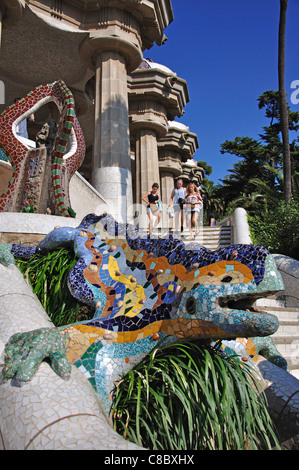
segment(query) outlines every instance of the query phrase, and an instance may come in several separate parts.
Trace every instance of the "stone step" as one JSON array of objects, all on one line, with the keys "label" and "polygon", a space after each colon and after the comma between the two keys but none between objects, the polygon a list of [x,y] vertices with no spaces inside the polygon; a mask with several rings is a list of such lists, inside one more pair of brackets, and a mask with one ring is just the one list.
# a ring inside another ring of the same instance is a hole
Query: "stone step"
[{"label": "stone step", "polygon": [[282,335],[290,335],[299,336],[299,322],[295,320],[287,320],[289,319],[283,320],[279,318],[279,326],[278,330],[276,334],[278,333]]},{"label": "stone step", "polygon": [[[201,227],[199,233],[195,238],[195,241],[201,244],[207,248],[213,250],[229,247],[232,243],[232,231],[231,227]],[[186,227],[182,234],[184,238],[182,238],[186,241],[191,240],[189,231]]]},{"label": "stone step", "polygon": [[299,346],[299,334],[291,334],[293,333],[288,334],[280,332],[279,333],[279,328],[276,333],[275,333],[271,336],[275,343],[278,344],[286,345],[289,344],[294,344],[295,346]]},{"label": "stone step", "polygon": [[[271,313],[277,316],[278,317],[280,322],[283,321],[298,322],[299,324],[299,308],[292,308],[294,307],[289,308],[285,308],[280,306],[278,307],[274,307],[264,306],[263,308],[266,312]],[[267,301],[267,298],[263,300]]]},{"label": "stone step", "polygon": [[[231,227],[227,227],[216,229],[218,228],[202,227],[199,229],[204,233],[208,235],[218,235],[220,234],[227,235],[232,233],[232,231]],[[186,227],[185,230],[188,230]]]},{"label": "stone step", "polygon": [[296,359],[299,355],[299,334],[283,334],[278,330],[272,337],[274,343],[281,355],[289,362],[294,360],[294,365],[293,369],[299,367],[299,361]]},{"label": "stone step", "polygon": [[256,306],[267,310],[267,311],[270,309],[278,309],[285,308],[285,302],[274,297],[269,297],[265,298],[257,299],[255,303]]},{"label": "stone step", "polygon": [[[200,226],[200,231],[207,234],[217,234],[221,233],[224,234],[228,234],[232,232],[232,228],[230,227],[217,227],[219,228],[214,227]],[[184,231],[188,232],[189,230],[187,226],[184,226]],[[171,232],[175,229],[169,228],[170,232]],[[160,228],[162,229],[164,228],[162,227]],[[159,229],[160,227],[160,226],[158,227]]]},{"label": "stone step", "polygon": [[[194,241],[200,244],[213,251],[219,249],[229,247],[232,243],[232,227],[212,227],[204,226],[200,228],[199,234],[195,237]],[[160,227],[156,229],[155,234],[166,239],[169,234],[175,236],[173,229],[161,228]],[[189,230],[185,225],[183,232],[179,233],[179,237],[185,242],[189,242],[193,241],[190,234]]]},{"label": "stone step", "polygon": [[299,361],[297,360],[299,353],[299,336],[297,336],[297,339],[291,336],[282,336],[278,335],[278,336],[273,335],[272,338],[275,345],[280,354],[288,361],[288,365],[291,361],[293,365],[293,369],[299,368]]},{"label": "stone step", "polygon": [[[196,237],[197,240],[201,242],[210,243],[227,243],[232,244],[231,241],[231,236],[218,236],[208,237],[204,235],[200,234],[199,233]],[[184,237],[186,238],[190,238],[190,234],[188,233],[183,233]]]},{"label": "stone step", "polygon": [[[208,227],[201,227],[199,230],[201,234],[206,237],[222,237],[220,236],[227,237],[231,237],[232,231],[233,230],[229,227],[215,229]],[[184,233],[189,233],[189,230],[186,226],[184,229]]]},{"label": "stone step", "polygon": [[[266,311],[277,316],[279,320],[279,327],[276,333],[271,336],[275,345],[280,353],[287,361],[290,373],[295,377],[299,379],[299,308],[285,308],[278,306],[268,306],[262,308]],[[265,298],[263,303],[267,303],[270,299]]]}]

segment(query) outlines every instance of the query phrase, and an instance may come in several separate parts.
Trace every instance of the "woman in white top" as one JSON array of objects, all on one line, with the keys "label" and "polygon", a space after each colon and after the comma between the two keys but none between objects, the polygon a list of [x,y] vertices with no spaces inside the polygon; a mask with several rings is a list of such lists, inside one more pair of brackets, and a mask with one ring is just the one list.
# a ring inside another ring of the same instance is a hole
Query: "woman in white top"
[{"label": "woman in white top", "polygon": [[195,235],[199,234],[198,220],[199,212],[202,207],[203,203],[202,198],[198,189],[193,182],[188,184],[186,191],[186,199],[187,217],[187,221],[189,229],[191,235],[191,239],[194,239],[193,228],[193,224],[195,227]]},{"label": "woman in white top", "polygon": [[179,228],[179,221],[181,225],[181,232],[183,232],[184,218],[183,210],[184,206],[185,192],[186,191],[184,187],[183,186],[183,181],[180,177],[176,183],[176,188],[173,189],[169,200],[168,207],[172,206],[173,204],[174,214],[174,228],[176,233],[178,234]]}]

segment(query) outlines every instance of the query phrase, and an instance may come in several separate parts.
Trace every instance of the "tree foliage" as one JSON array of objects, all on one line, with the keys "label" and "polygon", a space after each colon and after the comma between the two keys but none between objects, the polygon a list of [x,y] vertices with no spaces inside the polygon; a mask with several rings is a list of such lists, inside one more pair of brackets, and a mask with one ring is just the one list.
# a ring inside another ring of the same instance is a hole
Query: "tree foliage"
[{"label": "tree foliage", "polygon": [[[231,141],[227,140],[221,145],[220,152],[224,155],[234,155],[240,159],[228,170],[228,174],[217,187],[204,180],[204,188],[206,192],[207,211],[211,206],[219,218],[224,217],[231,214],[236,207],[244,207],[248,213],[252,224],[252,232],[256,242],[265,245],[271,252],[279,252],[299,259],[299,254],[294,245],[299,242],[295,232],[291,232],[298,224],[297,214],[299,213],[299,139],[297,135],[299,128],[299,113],[288,110],[288,124],[290,135],[295,136],[290,143],[291,171],[292,185],[291,201],[287,201],[285,206],[284,188],[283,153],[283,144],[281,138],[281,123],[278,91],[268,90],[258,97],[258,108],[264,112],[268,125],[264,126],[258,140],[247,136],[237,137]],[[270,228],[273,227],[273,234]],[[275,220],[275,224],[271,224]]]},{"label": "tree foliage", "polygon": [[[259,140],[254,139],[250,137],[237,137],[232,141],[225,141],[221,146],[220,150],[223,155],[227,154],[236,156],[241,159],[233,165],[232,169],[228,170],[230,174],[221,180],[222,185],[219,191],[225,199],[225,208],[235,206],[235,199],[238,204],[240,196],[251,199],[253,195],[257,193],[257,186],[261,188],[259,181],[263,182],[264,186],[275,192],[280,200],[283,196],[283,147],[280,136],[281,132],[281,128],[279,106],[279,92],[271,90],[267,90],[257,99],[259,109],[264,110],[266,118],[270,120],[269,125],[264,127]],[[290,143],[293,185],[295,185],[292,196],[297,199],[298,192],[294,178],[297,178],[296,174],[299,170],[299,156],[298,137]],[[299,130],[299,113],[288,110],[289,118],[289,130],[295,132]],[[261,197],[259,203],[269,205],[269,201],[263,203]]]},{"label": "tree foliage", "polygon": [[270,252],[283,254],[299,260],[299,233],[298,229],[299,225],[299,202],[292,200],[288,203],[282,200],[278,203],[276,208],[274,208],[262,217],[256,214],[249,216],[249,224],[253,243],[266,246]]}]

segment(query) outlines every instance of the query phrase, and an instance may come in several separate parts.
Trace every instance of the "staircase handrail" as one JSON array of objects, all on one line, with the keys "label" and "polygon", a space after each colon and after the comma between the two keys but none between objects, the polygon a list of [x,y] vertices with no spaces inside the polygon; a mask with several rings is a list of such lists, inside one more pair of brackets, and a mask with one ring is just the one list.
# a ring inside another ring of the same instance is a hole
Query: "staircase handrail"
[{"label": "staircase handrail", "polygon": [[241,207],[237,207],[232,214],[216,224],[223,227],[228,226],[232,228],[232,239],[234,244],[252,244],[252,241],[247,217],[247,213],[245,209]]}]

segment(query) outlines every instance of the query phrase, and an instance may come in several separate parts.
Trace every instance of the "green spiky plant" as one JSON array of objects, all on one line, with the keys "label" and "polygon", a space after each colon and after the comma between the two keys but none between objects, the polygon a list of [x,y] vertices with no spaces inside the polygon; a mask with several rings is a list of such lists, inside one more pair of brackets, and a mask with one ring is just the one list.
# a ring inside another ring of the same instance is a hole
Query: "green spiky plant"
[{"label": "green spiky plant", "polygon": [[78,260],[74,251],[62,248],[56,251],[50,252],[44,255],[35,255],[29,260],[16,260],[20,269],[27,281],[32,287],[33,291],[37,296],[45,310],[56,327],[85,320],[92,318],[94,309],[83,304],[71,296],[67,284],[67,278],[71,270]]},{"label": "green spiky plant", "polygon": [[112,413],[115,430],[125,438],[143,447],[153,450],[226,450],[262,449],[280,448],[273,424],[268,412],[265,397],[251,368],[245,364],[236,356],[224,356],[220,349],[201,345],[194,342],[175,343],[156,349],[124,376],[114,391],[114,402]]}]

